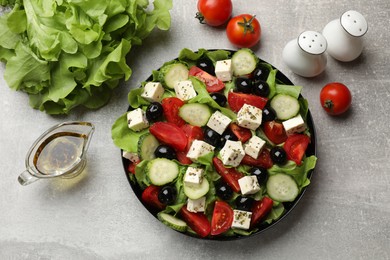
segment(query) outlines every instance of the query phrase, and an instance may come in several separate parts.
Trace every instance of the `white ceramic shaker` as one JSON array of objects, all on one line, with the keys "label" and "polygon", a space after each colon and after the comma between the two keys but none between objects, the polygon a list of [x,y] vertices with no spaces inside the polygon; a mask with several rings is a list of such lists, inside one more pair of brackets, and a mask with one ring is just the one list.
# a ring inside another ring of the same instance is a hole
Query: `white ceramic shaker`
[{"label": "white ceramic shaker", "polygon": [[322,34],[326,38],[328,45],[327,51],[329,55],[338,60],[344,62],[348,62],[354,60],[359,57],[363,49],[363,41],[362,36],[367,32],[368,28],[367,22],[362,14],[354,10],[350,10],[341,15],[341,17],[330,22],[324,27]]},{"label": "white ceramic shaker", "polygon": [[314,31],[306,31],[301,33],[297,39],[292,40],[286,44],[283,50],[283,60],[288,67],[295,73],[301,76],[306,77],[313,77],[318,75],[323,72],[325,68],[327,63],[327,59],[325,53],[327,48],[327,44],[326,40],[321,33]]}]

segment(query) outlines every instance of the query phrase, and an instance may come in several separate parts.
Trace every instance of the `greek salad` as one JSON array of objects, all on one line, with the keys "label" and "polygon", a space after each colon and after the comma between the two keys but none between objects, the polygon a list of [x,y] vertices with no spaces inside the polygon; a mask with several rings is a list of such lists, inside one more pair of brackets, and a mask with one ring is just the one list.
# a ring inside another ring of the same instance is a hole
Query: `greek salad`
[{"label": "greek salad", "polygon": [[197,237],[215,239],[247,236],[258,232],[281,218],[299,198],[305,188],[310,182],[309,177],[316,163],[313,144],[314,140],[312,127],[308,123],[308,102],[300,94],[302,87],[287,84],[279,76],[278,71],[269,64],[260,60],[249,48],[236,51],[201,49],[195,52],[184,48],[177,59],[165,63],[160,69],[153,71],[151,77],[139,88],[133,89],[128,93],[129,110],[117,119],[112,128],[112,140],[121,149],[129,179],[142,203],[163,223],[175,230]]}]

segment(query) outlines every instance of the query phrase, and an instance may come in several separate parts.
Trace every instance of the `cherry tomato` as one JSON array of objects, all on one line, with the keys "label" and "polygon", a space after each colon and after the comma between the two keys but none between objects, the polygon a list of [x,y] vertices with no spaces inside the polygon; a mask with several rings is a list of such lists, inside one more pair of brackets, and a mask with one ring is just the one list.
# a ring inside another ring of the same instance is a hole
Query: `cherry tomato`
[{"label": "cherry tomato", "polygon": [[231,226],[233,221],[233,214],[234,214],[232,209],[228,203],[224,201],[216,201],[215,204],[212,217],[211,224],[211,235],[218,235],[223,233],[230,229]]},{"label": "cherry tomato", "polygon": [[181,126],[185,124],[186,123],[179,115],[179,111],[180,107],[184,105],[184,102],[178,98],[174,97],[167,97],[169,98],[164,98],[162,101],[163,113],[167,121],[176,125]]},{"label": "cherry tomato", "polygon": [[294,134],[289,136],[285,142],[283,147],[287,154],[287,159],[290,160],[294,161],[297,165],[301,165],[302,161],[302,159],[310,142],[310,137],[304,134]]},{"label": "cherry tomato", "polygon": [[287,137],[286,133],[282,124],[275,121],[268,121],[263,124],[263,130],[268,139],[275,144],[280,144],[286,141]]},{"label": "cherry tomato", "polygon": [[351,105],[352,99],[351,93],[347,86],[341,83],[337,82],[333,82],[328,84],[323,87],[320,93],[320,99],[321,105],[328,114],[333,115],[339,115],[347,111]]},{"label": "cherry tomato", "polygon": [[187,205],[185,205],[181,208],[180,213],[183,219],[193,231],[195,231],[199,236],[204,237],[208,236],[209,235],[211,230],[211,226],[209,221],[206,216],[206,215],[200,212],[196,213],[188,211],[187,209]]},{"label": "cherry tomato", "polygon": [[232,18],[229,22],[226,29],[227,36],[230,42],[234,45],[239,48],[248,48],[252,47],[259,42],[261,35],[261,27],[259,22],[254,16],[247,14],[242,14]]},{"label": "cherry tomato", "polygon": [[201,81],[205,83],[206,87],[206,90],[210,93],[217,92],[222,90],[225,88],[225,84],[219,79],[216,77],[211,75],[205,71],[196,66],[192,66],[189,71],[189,76],[194,76],[201,80]]},{"label": "cherry tomato", "polygon": [[271,198],[267,197],[263,197],[260,201],[255,201],[252,206],[252,212],[251,225],[252,227],[260,223],[260,222],[271,210],[273,206],[273,201]]},{"label": "cherry tomato", "polygon": [[165,207],[165,205],[161,203],[158,199],[158,194],[160,190],[160,186],[150,185],[142,192],[141,199],[145,204],[154,209],[163,210]]},{"label": "cherry tomato", "polygon": [[233,191],[239,193],[240,191],[240,187],[238,181],[241,178],[245,176],[240,172],[234,168],[228,168],[224,166],[222,161],[216,157],[214,157],[213,160],[213,164],[215,168],[219,175],[221,175],[222,179],[231,187]]},{"label": "cherry tomato", "polygon": [[187,145],[187,137],[182,129],[176,125],[172,123],[166,122],[157,122],[150,126],[149,130],[151,134],[155,136],[159,141],[172,147],[177,151],[184,151]]},{"label": "cherry tomato", "polygon": [[197,5],[198,11],[195,18],[198,18],[201,23],[205,23],[211,26],[219,26],[225,24],[229,19],[231,15],[233,7],[231,0],[199,0]]},{"label": "cherry tomato", "polygon": [[266,98],[250,94],[247,94],[235,92],[229,92],[228,97],[228,103],[232,111],[236,112],[237,113],[245,103],[256,107],[260,109],[263,109],[267,103],[268,99]]},{"label": "cherry tomato", "polygon": [[243,143],[244,143],[250,139],[252,135],[251,131],[249,129],[241,127],[238,125],[234,123],[231,123],[229,126],[230,129],[233,133],[238,139],[240,141]]},{"label": "cherry tomato", "polygon": [[270,156],[270,151],[267,149],[262,149],[257,159],[252,158],[251,156],[247,155],[244,156],[241,162],[242,164],[251,166],[262,167],[268,169],[272,167],[273,166],[273,162]]}]

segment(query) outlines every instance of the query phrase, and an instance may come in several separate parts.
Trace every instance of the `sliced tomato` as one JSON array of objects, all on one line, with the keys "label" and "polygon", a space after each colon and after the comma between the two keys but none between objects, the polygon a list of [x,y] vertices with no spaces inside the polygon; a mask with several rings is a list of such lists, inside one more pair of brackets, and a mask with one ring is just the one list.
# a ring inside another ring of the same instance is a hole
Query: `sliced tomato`
[{"label": "sliced tomato", "polygon": [[271,198],[267,197],[263,197],[260,201],[255,201],[252,206],[252,211],[251,226],[254,226],[258,224],[264,217],[268,215],[268,214],[271,210],[273,206],[273,201]]},{"label": "sliced tomato", "polygon": [[211,226],[211,235],[218,235],[223,233],[230,229],[231,226],[233,221],[233,210],[227,202],[223,201],[216,201],[215,204],[212,217]]},{"label": "sliced tomato", "polygon": [[179,115],[179,109],[184,105],[183,101],[176,97],[167,97],[169,98],[164,98],[161,103],[163,108],[163,112],[165,117],[167,121],[168,122],[181,126],[185,124],[186,123]]},{"label": "sliced tomato", "polygon": [[284,128],[282,123],[281,123],[274,121],[268,121],[263,124],[263,129],[264,133],[270,141],[271,141],[275,144],[280,144],[286,141],[287,140],[287,136]]},{"label": "sliced tomato", "polygon": [[174,148],[175,150],[180,151],[184,151],[187,145],[187,137],[182,129],[175,124],[167,122],[157,122],[152,125],[151,125],[149,129],[150,133],[154,135],[159,141],[168,145]]},{"label": "sliced tomato", "polygon": [[181,208],[180,213],[183,219],[191,229],[197,233],[200,237],[205,237],[209,235],[211,231],[211,226],[209,221],[205,214],[204,214],[200,212],[196,213],[188,211],[187,209],[187,205],[185,205]]},{"label": "sliced tomato", "polygon": [[263,109],[267,103],[268,99],[264,97],[249,94],[234,92],[229,92],[228,97],[228,103],[231,109],[232,110],[237,113],[245,103],[256,107],[260,109]]},{"label": "sliced tomato", "polygon": [[238,181],[241,178],[245,176],[240,172],[234,168],[229,168],[225,167],[223,163],[219,158],[215,157],[213,159],[213,164],[215,168],[219,175],[221,175],[222,179],[231,187],[233,191],[239,193],[240,191],[240,187]]},{"label": "sliced tomato", "polygon": [[310,142],[310,137],[304,134],[294,134],[289,136],[285,142],[283,147],[287,154],[287,159],[290,160],[294,161],[297,165],[301,165],[303,157]]},{"label": "sliced tomato", "polygon": [[243,143],[247,142],[252,136],[252,134],[250,130],[246,128],[241,127],[238,125],[234,123],[231,123],[229,126],[230,129],[238,139],[240,141]]},{"label": "sliced tomato", "polygon": [[133,174],[135,174],[135,169],[137,165],[140,161],[136,161],[138,162],[130,162],[127,169],[128,171],[129,172]]},{"label": "sliced tomato", "polygon": [[141,196],[141,200],[146,204],[154,209],[163,210],[165,207],[165,205],[158,200],[158,195],[160,188],[159,186],[151,185],[144,190]]},{"label": "sliced tomato", "polygon": [[192,66],[189,71],[189,76],[194,76],[206,84],[206,89],[209,93],[216,92],[223,90],[225,87],[225,85],[221,80],[196,66]]},{"label": "sliced tomato", "polygon": [[187,157],[187,152],[185,151],[179,151],[177,152],[176,153],[176,157],[179,162],[184,165],[189,165],[193,163],[192,160]]},{"label": "sliced tomato", "polygon": [[186,149],[188,152],[188,150],[192,144],[193,141],[196,140],[203,140],[204,138],[204,134],[202,128],[198,126],[194,126],[189,124],[186,124],[181,127],[182,131],[183,130],[187,137],[187,145]]},{"label": "sliced tomato", "polygon": [[273,166],[273,162],[270,156],[270,153],[268,149],[262,149],[257,159],[252,158],[251,156],[247,155],[244,156],[241,162],[242,164],[252,166],[263,167],[267,169],[271,168]]}]

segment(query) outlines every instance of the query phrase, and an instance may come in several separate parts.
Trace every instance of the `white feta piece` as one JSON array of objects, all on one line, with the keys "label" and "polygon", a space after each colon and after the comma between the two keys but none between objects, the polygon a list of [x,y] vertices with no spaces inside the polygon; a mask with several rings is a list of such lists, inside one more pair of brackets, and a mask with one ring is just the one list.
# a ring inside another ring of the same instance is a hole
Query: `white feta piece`
[{"label": "white feta piece", "polygon": [[261,150],[264,146],[267,143],[259,137],[254,135],[253,135],[245,145],[244,143],[244,147],[245,153],[255,159],[257,159]]},{"label": "white feta piece", "polygon": [[250,224],[252,215],[252,212],[239,210],[233,210],[234,214],[234,216],[232,224],[232,228],[244,229],[246,230],[250,228]]},{"label": "white feta piece", "polygon": [[182,80],[184,81],[179,81],[175,83],[174,88],[175,92],[177,97],[182,100],[185,101],[189,100],[195,97],[197,94],[194,88],[191,80]]},{"label": "white feta piece", "polygon": [[229,60],[225,60],[217,61],[215,67],[215,74],[217,78],[224,82],[230,81],[232,80],[233,70],[232,63],[231,59],[227,59]]},{"label": "white feta piece", "polygon": [[129,160],[134,163],[138,162],[140,159],[137,153],[127,152],[129,151],[123,151],[122,154],[123,157]]},{"label": "white feta piece", "polygon": [[259,184],[256,176],[245,176],[241,178],[238,181],[240,188],[242,194],[245,195],[254,194],[258,192],[261,188]]},{"label": "white feta piece", "polygon": [[291,135],[295,133],[299,133],[305,131],[306,127],[306,125],[301,115],[299,113],[298,115],[292,118],[282,122],[282,123],[287,135]]},{"label": "white feta piece", "polygon": [[141,97],[142,97],[151,102],[160,102],[164,93],[164,89],[161,83],[159,82],[148,82],[144,87]]},{"label": "white feta piece", "polygon": [[191,145],[190,149],[188,150],[187,157],[191,159],[193,161],[195,161],[200,157],[214,151],[215,147],[203,141],[199,140],[194,140]]},{"label": "white feta piece", "polygon": [[246,104],[244,104],[237,114],[237,122],[239,126],[253,130],[255,130],[261,125],[262,121],[262,110],[254,106]]},{"label": "white feta piece", "polygon": [[220,155],[222,159],[223,164],[226,165],[235,167],[238,166],[245,155],[245,152],[243,148],[242,143],[241,141],[235,141],[227,140],[224,146],[220,151]]},{"label": "white feta piece", "polygon": [[188,198],[187,205],[187,210],[191,212],[197,213],[198,212],[203,212],[205,211],[206,197],[205,198],[204,196],[200,198],[195,200],[189,199]]},{"label": "white feta piece", "polygon": [[128,126],[131,130],[135,131],[139,131],[144,129],[148,127],[149,125],[148,121],[146,118],[145,110],[144,112],[141,108],[137,108],[137,109],[130,111],[127,114],[127,120]]},{"label": "white feta piece", "polygon": [[223,114],[219,111],[217,111],[213,113],[208,122],[207,125],[209,127],[216,132],[221,135],[223,134],[223,133],[231,122],[232,120],[228,117]]},{"label": "white feta piece", "polygon": [[191,185],[200,185],[203,179],[204,169],[200,168],[190,167],[188,167],[185,173],[184,178],[184,183]]}]

